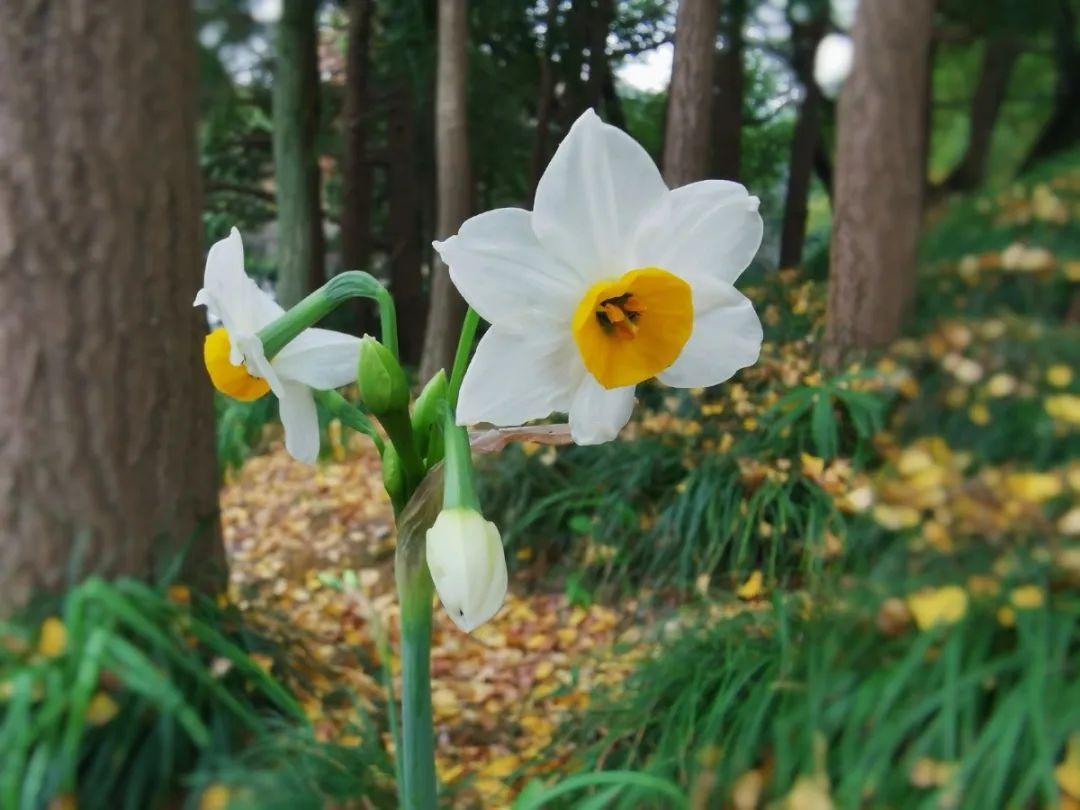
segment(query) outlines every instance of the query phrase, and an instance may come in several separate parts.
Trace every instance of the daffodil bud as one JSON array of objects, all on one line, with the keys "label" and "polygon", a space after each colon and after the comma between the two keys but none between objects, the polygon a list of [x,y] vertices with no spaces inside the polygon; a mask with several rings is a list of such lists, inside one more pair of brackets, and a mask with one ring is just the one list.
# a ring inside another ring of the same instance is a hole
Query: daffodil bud
[{"label": "daffodil bud", "polygon": [[442,458],[442,437],[439,428],[443,405],[447,398],[448,384],[445,372],[440,369],[429,381],[417,398],[414,405],[411,420],[413,432],[416,438],[418,452],[426,459],[429,466]]},{"label": "daffodil bud", "polygon": [[370,412],[378,417],[393,413],[407,414],[410,396],[408,382],[400,365],[391,352],[382,344],[370,335],[361,340],[357,377],[361,399]]},{"label": "daffodil bud", "polygon": [[382,474],[384,486],[396,511],[400,511],[405,502],[405,484],[404,473],[399,456],[391,443],[384,448],[382,455]]},{"label": "daffodil bud", "polygon": [[442,510],[426,534],[426,558],[433,581],[443,607],[458,627],[469,632],[493,617],[503,603],[507,588],[507,571],[501,538],[498,528],[473,508],[455,507]]}]

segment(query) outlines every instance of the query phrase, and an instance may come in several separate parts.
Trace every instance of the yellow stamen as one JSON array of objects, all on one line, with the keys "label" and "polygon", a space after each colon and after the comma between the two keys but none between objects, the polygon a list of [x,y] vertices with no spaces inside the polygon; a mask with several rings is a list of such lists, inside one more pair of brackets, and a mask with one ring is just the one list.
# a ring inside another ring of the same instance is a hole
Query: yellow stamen
[{"label": "yellow stamen", "polygon": [[597,283],[590,287],[576,309],[572,322],[572,331],[584,364],[602,386],[609,389],[636,384],[656,375],[673,364],[689,338],[693,327],[692,289],[684,280],[660,268],[648,267],[630,271],[618,278]]},{"label": "yellow stamen", "polygon": [[250,375],[244,365],[233,365],[230,359],[230,343],[227,331],[223,328],[217,328],[207,335],[204,344],[204,361],[212,382],[218,390],[237,400],[250,401],[257,399],[269,392],[270,388],[267,380]]}]

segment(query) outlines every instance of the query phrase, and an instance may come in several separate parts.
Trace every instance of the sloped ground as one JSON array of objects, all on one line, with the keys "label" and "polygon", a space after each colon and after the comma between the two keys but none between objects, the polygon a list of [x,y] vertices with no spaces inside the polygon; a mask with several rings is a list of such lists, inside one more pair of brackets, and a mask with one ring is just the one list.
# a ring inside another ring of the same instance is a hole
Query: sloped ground
[{"label": "sloped ground", "polygon": [[[929,237],[916,324],[890,351],[830,377],[817,367],[814,353],[824,308],[824,283],[790,269],[748,286],[769,331],[761,362],[716,396],[648,392],[622,443],[603,449],[510,448],[488,469],[486,494],[518,566],[504,610],[472,637],[461,634],[437,608],[432,661],[440,774],[461,806],[503,807],[530,776],[609,767],[655,768],[693,792],[700,806],[756,807],[781,798],[792,808],[823,808],[858,794],[861,773],[839,773],[827,728],[793,753],[778,752],[776,739],[750,735],[736,756],[723,757],[696,719],[723,704],[716,729],[754,726],[746,692],[695,705],[693,691],[719,672],[742,684],[775,653],[759,643],[778,634],[779,615],[834,617],[826,646],[851,633],[836,649],[892,649],[898,657],[925,654],[927,680],[910,688],[938,694],[935,667],[949,649],[959,656],[967,642],[943,629],[971,621],[965,639],[982,639],[969,664],[998,672],[1002,683],[983,682],[988,706],[962,715],[971,739],[1012,763],[1010,741],[984,730],[1014,721],[991,707],[1011,665],[1029,693],[1028,665],[1017,655],[1037,613],[1062,624],[1062,665],[1046,675],[1054,689],[1069,689],[1078,666],[1073,616],[1080,577],[1080,375],[1075,305],[1080,274],[1080,175],[1067,166],[1039,180],[962,204],[940,216]],[[392,577],[393,527],[373,450],[330,427],[333,459],[314,470],[292,462],[279,447],[246,463],[222,494],[226,539],[233,562],[232,596],[251,620],[288,628],[319,664],[312,671],[290,672],[285,661],[266,662],[303,693],[306,711],[322,737],[347,741],[363,734],[341,686],[379,710],[385,703],[382,668],[394,673],[397,619]],[[941,806],[963,806],[963,783],[982,768],[955,740],[943,750],[913,726],[896,755],[905,757],[888,779],[890,801],[905,807],[931,798]],[[1080,735],[1080,722],[1062,714],[1044,729],[1020,782],[1067,807],[1080,804]],[[852,700],[873,703],[887,664],[884,652],[879,673],[863,659],[835,659]],[[758,658],[708,658],[740,636],[759,645]],[[810,688],[778,663],[776,690]],[[684,628],[705,629],[703,647],[680,646]],[[1025,703],[1024,716],[1035,723],[1041,710]],[[804,710],[798,701],[771,712]],[[686,727],[667,728],[669,713]]]}]

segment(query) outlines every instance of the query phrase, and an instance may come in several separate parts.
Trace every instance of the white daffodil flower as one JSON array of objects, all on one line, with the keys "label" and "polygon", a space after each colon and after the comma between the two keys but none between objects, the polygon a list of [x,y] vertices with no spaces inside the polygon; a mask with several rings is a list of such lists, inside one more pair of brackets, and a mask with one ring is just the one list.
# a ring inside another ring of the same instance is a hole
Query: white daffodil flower
[{"label": "white daffodil flower", "polygon": [[507,590],[507,572],[502,542],[498,528],[473,508],[455,507],[442,510],[426,534],[426,558],[434,585],[445,610],[458,627],[468,633],[493,617],[503,603]]},{"label": "white daffodil flower", "polygon": [[456,415],[459,424],[516,425],[557,412],[568,412],[572,437],[580,445],[613,440],[632,415],[635,385],[652,377],[677,388],[718,384],[758,359],[762,328],[750,301],[732,286],[760,248],[763,227],[756,199],[737,183],[710,179],[669,191],[648,153],[623,131],[605,124],[589,109],[575,122],[538,183],[533,212],[511,208],[489,211],[465,221],[457,235],[435,245],[461,295],[491,326],[480,342],[464,379]]},{"label": "white daffodil flower", "polygon": [[238,400],[251,401],[271,391],[278,397],[287,450],[296,460],[314,464],[319,452],[319,431],[317,413],[312,389],[327,390],[343,386],[355,379],[360,339],[336,331],[314,328],[304,330],[271,359],[267,359],[257,332],[284,314],[284,310],[245,273],[241,233],[234,227],[228,236],[214,244],[208,253],[204,276],[204,286],[196,295],[194,306],[204,305],[224,325],[208,334],[204,346],[204,359],[210,378],[217,389]]}]

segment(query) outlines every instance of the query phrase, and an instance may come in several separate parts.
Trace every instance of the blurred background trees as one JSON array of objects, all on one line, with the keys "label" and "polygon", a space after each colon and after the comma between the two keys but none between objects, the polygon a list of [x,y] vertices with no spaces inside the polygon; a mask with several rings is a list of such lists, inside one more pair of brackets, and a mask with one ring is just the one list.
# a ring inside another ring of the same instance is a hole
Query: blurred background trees
[{"label": "blurred background trees", "polygon": [[[180,416],[168,419],[170,441],[207,416],[186,305],[197,284],[198,255],[185,213],[198,204],[192,167],[179,164],[181,143],[194,129],[202,188],[202,245],[221,238],[233,224],[244,231],[250,269],[288,305],[345,268],[366,268],[388,283],[398,302],[404,360],[425,372],[448,362],[462,307],[430,245],[472,213],[504,205],[529,206],[540,174],[572,122],[588,107],[644,144],[674,185],[705,178],[735,178],[761,197],[767,237],[753,273],[798,265],[830,284],[829,338],[837,356],[889,340],[912,307],[914,246],[921,223],[949,193],[1006,182],[1022,167],[1074,144],[1077,136],[1077,12],[1075,0],[941,0],[937,3],[868,3],[853,24],[859,58],[838,106],[813,81],[815,55],[823,36],[852,30],[852,3],[792,0],[194,0],[194,23],[161,24],[164,12],[136,2],[130,14],[166,28],[178,68],[167,86],[125,74],[61,87],[51,76],[41,93],[52,97],[48,130],[35,134],[25,121],[41,121],[46,102],[19,89],[44,82],[16,53],[39,59],[46,46],[77,55],[89,29],[62,25],[47,44],[26,27],[23,2],[4,6],[5,58],[17,64],[0,80],[7,223],[0,230],[0,280],[10,301],[41,297],[41,307],[73,317],[81,333],[115,322],[112,312],[152,312],[159,357],[174,358],[146,372]],[[7,434],[42,415],[25,390],[133,390],[123,375],[142,373],[134,362],[101,379],[87,360],[56,356],[72,368],[6,363],[0,375]],[[140,306],[121,307],[124,285],[68,301],[62,269],[28,282],[32,238],[49,241],[79,268],[74,284],[129,275],[140,279]],[[79,163],[96,171],[175,133],[156,164],[132,160],[100,179],[63,161],[64,116],[87,116],[87,104],[102,117],[81,119]],[[131,197],[107,205],[100,200],[120,176],[132,188],[169,184],[170,221],[150,247],[132,247],[155,227],[154,199]],[[28,449],[4,435],[2,475],[24,483]],[[369,308],[359,305],[334,313],[332,326],[362,334],[374,326]],[[45,323],[21,306],[6,317],[8,346]],[[139,441],[118,397],[107,393],[101,407]],[[197,42],[197,81],[183,77],[182,38]],[[21,171],[37,160],[51,172],[23,197]],[[35,232],[45,210],[72,205],[71,219]],[[158,278],[174,312],[144,306]],[[206,498],[205,459],[189,467],[199,482],[182,485]],[[29,510],[21,483],[8,485],[9,509]],[[198,94],[198,117],[183,119],[184,99]],[[120,103],[153,92],[171,104]],[[93,491],[94,509],[112,503],[107,491]],[[129,143],[102,128],[109,120],[121,128]],[[91,188],[96,192],[71,202],[70,189]],[[118,439],[111,452],[135,453]],[[93,72],[62,62],[71,75]],[[80,455],[88,477],[96,460]],[[117,353],[124,336],[108,334]]]}]

